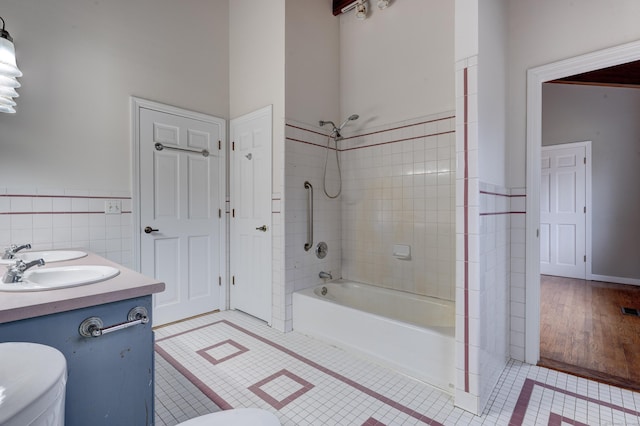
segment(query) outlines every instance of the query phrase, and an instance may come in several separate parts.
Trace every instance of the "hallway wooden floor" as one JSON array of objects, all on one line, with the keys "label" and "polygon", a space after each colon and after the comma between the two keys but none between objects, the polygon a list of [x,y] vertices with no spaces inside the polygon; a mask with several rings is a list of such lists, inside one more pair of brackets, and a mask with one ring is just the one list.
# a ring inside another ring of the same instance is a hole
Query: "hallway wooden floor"
[{"label": "hallway wooden floor", "polygon": [[621,308],[626,307],[640,309],[640,287],[550,276],[541,276],[541,327],[540,360],[539,365],[627,388],[640,391],[640,316],[623,315]]}]

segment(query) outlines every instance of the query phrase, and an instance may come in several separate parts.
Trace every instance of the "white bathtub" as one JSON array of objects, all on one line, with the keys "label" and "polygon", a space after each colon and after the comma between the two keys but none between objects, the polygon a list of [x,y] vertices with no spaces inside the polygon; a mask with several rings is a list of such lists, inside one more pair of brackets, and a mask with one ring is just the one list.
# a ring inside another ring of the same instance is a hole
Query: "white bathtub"
[{"label": "white bathtub", "polygon": [[[293,330],[321,339],[344,349],[358,352],[374,360],[439,388],[450,394],[454,393],[455,373],[455,302],[448,301],[380,288],[355,282],[337,280],[316,287],[293,293]],[[323,288],[328,291],[322,296]]]}]

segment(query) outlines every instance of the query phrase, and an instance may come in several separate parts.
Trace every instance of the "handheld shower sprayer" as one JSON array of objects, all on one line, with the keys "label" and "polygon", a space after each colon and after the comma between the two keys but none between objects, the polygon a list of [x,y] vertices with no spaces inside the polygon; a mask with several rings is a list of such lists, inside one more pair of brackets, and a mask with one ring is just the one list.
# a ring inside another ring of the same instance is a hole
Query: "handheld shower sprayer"
[{"label": "handheld shower sprayer", "polygon": [[356,120],[360,117],[358,116],[360,115],[354,114],[350,116],[344,121],[342,123],[338,128],[338,130],[341,130],[347,123],[347,122]]},{"label": "handheld shower sprayer", "polygon": [[334,138],[336,141],[344,139],[343,138],[339,131],[350,121],[357,120],[360,116],[356,114],[353,114],[343,121],[341,125],[337,127],[333,121],[329,121],[319,120],[319,126],[324,126],[328,124],[331,124],[333,128],[330,137]]},{"label": "handheld shower sprayer", "polygon": [[[340,134],[340,130],[350,121],[357,120],[360,116],[356,114],[352,114],[338,127],[331,121],[319,120],[319,126],[321,127],[331,123],[332,130],[327,139],[327,147],[324,166],[323,187],[324,192],[327,197],[334,199],[338,197],[341,193],[342,187],[342,183],[340,163],[338,153],[337,142],[343,139],[342,135]],[[335,195],[330,195],[327,190],[327,166],[330,147],[330,140],[333,139],[336,145],[335,150],[335,154],[338,174],[339,188]]]}]

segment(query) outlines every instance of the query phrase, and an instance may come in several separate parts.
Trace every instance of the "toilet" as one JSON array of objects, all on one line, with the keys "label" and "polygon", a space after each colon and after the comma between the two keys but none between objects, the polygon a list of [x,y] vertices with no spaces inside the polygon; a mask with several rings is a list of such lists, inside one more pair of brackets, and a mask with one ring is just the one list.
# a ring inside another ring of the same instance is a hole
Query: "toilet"
[{"label": "toilet", "polygon": [[65,356],[56,349],[48,346],[32,343],[9,342],[0,344],[0,405],[0,425],[7,426],[64,426],[64,415],[67,374],[67,366]]},{"label": "toilet", "polygon": [[276,416],[270,412],[265,410],[254,408],[237,408],[213,413],[194,418],[179,424],[178,426],[243,426],[280,426],[281,424]]}]

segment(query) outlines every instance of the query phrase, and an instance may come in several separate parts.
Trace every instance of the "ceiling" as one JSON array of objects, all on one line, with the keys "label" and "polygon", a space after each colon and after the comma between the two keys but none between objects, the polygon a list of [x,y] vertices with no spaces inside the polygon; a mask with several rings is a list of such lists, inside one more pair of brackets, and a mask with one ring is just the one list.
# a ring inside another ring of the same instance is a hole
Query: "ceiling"
[{"label": "ceiling", "polygon": [[548,82],[551,83],[576,84],[625,87],[631,87],[640,88],[640,61],[635,61],[627,63],[567,77]]}]

